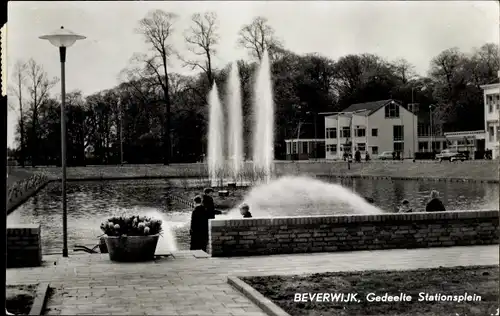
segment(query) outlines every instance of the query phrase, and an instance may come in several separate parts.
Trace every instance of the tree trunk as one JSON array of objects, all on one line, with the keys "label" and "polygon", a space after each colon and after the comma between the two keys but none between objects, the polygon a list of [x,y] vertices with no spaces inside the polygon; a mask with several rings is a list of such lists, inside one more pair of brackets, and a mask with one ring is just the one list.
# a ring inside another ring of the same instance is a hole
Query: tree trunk
[{"label": "tree trunk", "polygon": [[163,137],[164,141],[163,140],[164,149],[163,147],[164,153],[164,165],[169,165],[171,158],[171,138],[170,123],[171,109],[169,93],[169,85],[167,63],[166,56],[164,53],[163,58],[163,66],[165,75],[164,94],[165,102],[164,133]]},{"label": "tree trunk", "polygon": [[37,119],[38,115],[36,107],[33,111],[32,123],[32,127],[31,132],[32,132],[31,147],[31,163],[32,167],[36,167],[36,164],[38,160],[38,152],[37,129],[36,131]]},{"label": "tree trunk", "polygon": [[24,123],[23,112],[21,102],[21,97],[19,98],[20,106],[20,118],[19,122],[20,126],[20,161],[21,167],[25,168],[25,146],[24,141],[25,137],[24,132]]}]

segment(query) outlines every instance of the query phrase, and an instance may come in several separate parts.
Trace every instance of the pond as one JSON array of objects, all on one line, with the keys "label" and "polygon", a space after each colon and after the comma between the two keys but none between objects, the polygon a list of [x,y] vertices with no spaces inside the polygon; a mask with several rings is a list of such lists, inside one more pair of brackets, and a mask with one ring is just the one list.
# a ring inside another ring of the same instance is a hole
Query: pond
[{"label": "pond", "polygon": [[[166,224],[166,230],[158,248],[165,251],[189,249],[189,226],[191,209],[180,203],[167,198],[173,187],[179,192],[179,185],[187,185],[174,180],[121,180],[115,181],[69,182],[67,195],[68,199],[68,246],[70,251],[77,245],[94,246],[97,242],[97,236],[102,234],[99,227],[102,220],[115,214],[146,215],[162,219]],[[375,201],[375,205],[385,211],[392,212],[403,199],[407,199],[416,210],[424,208],[431,190],[438,190],[447,210],[498,209],[499,200],[499,185],[494,183],[417,181],[411,180],[349,179],[322,179],[330,182],[338,183],[362,196],[372,197]],[[37,223],[41,225],[43,253],[60,253],[62,248],[62,227],[61,192],[59,183],[51,183],[7,217],[7,223]],[[329,215],[333,213],[319,208],[303,208],[299,209],[287,207],[272,212],[272,216]]]}]

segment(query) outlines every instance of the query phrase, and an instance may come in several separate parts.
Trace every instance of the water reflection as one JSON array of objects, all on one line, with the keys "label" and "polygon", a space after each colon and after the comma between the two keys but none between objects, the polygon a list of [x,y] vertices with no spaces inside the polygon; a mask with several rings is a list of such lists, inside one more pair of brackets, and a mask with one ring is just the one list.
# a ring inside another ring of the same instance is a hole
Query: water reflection
[{"label": "water reflection", "polygon": [[[179,180],[129,180],[127,181],[113,181],[68,183],[68,243],[71,250],[75,244],[94,245],[101,232],[99,226],[102,220],[119,212],[160,212],[163,218],[169,222],[176,235],[177,244],[180,249],[187,249],[189,242],[188,226],[190,219],[190,209],[174,201],[168,201],[169,188],[180,184]],[[477,183],[448,183],[444,182],[367,179],[327,179],[332,182],[339,182],[344,186],[351,189],[360,195],[374,198],[375,205],[386,211],[394,211],[403,199],[408,199],[414,210],[424,210],[431,190],[438,190],[447,210],[488,209],[498,209],[499,197],[498,192],[499,184]],[[59,183],[52,183],[8,216],[7,223],[41,223],[43,249],[44,253],[60,252],[62,245],[62,228],[61,191]],[[312,215],[324,214],[325,210],[317,209],[299,210],[287,209],[283,216]]]}]

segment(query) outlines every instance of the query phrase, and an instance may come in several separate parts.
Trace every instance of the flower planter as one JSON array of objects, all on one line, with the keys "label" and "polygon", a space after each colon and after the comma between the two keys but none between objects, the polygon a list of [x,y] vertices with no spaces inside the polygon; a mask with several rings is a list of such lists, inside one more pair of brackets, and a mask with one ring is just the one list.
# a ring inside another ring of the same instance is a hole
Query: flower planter
[{"label": "flower planter", "polygon": [[118,262],[136,262],[149,261],[153,260],[159,237],[158,233],[157,235],[139,236],[105,236],[103,237],[105,241],[109,255],[110,260]]},{"label": "flower planter", "polygon": [[104,237],[100,237],[99,240],[99,248],[101,253],[108,253],[108,252],[105,239]]}]

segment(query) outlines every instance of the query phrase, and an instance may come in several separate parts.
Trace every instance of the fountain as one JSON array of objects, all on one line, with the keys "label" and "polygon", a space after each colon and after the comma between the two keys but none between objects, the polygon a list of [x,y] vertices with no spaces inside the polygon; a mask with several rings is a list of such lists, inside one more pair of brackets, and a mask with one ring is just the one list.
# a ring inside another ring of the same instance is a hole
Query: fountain
[{"label": "fountain", "polygon": [[236,62],[234,62],[231,67],[230,75],[226,87],[226,96],[227,100],[226,104],[228,108],[229,114],[228,150],[230,163],[230,172],[234,182],[236,183],[241,171],[244,159],[243,154],[243,123],[242,114],[241,85],[239,75],[238,66]]},{"label": "fountain", "polygon": [[224,168],[224,157],[223,153],[224,147],[223,139],[224,127],[224,120],[221,103],[219,97],[216,83],[214,83],[208,97],[209,111],[209,122],[208,145],[208,152],[207,159],[210,182],[212,186],[216,186],[219,180],[221,179]]},{"label": "fountain", "polygon": [[[208,101],[210,110],[209,119],[208,148],[208,155],[207,159],[210,182],[212,186],[222,185],[222,182],[227,175],[224,171],[229,170],[229,175],[235,183],[240,176],[244,161],[243,152],[243,119],[241,105],[241,86],[237,63],[232,64],[230,75],[226,87],[226,105],[229,113],[228,145],[228,154],[224,155],[224,144],[223,140],[224,128],[224,119],[220,101],[218,96],[217,87],[215,83],[209,94]],[[253,104],[254,120],[253,162],[254,177],[267,182],[271,177],[274,158],[274,106],[268,53],[265,51],[255,78]]]},{"label": "fountain", "polygon": [[274,157],[274,107],[269,58],[267,51],[264,52],[255,80],[253,101],[254,117],[254,128],[253,155],[254,173],[263,177],[268,182],[271,176]]},{"label": "fountain", "polygon": [[[312,210],[319,210],[318,215],[331,214],[331,215],[362,214],[379,214],[384,211],[367,202],[365,199],[339,184],[335,184],[324,182],[320,180],[302,176],[286,176],[257,186],[248,193],[243,200],[249,206],[254,217],[265,217],[282,216],[283,210],[293,208],[297,210],[302,210],[306,213],[310,214]],[[228,215],[229,218],[241,218],[238,210],[231,210]]]}]

